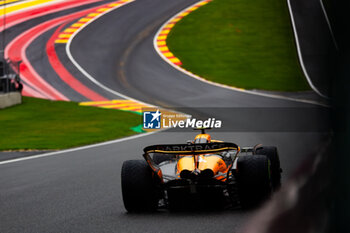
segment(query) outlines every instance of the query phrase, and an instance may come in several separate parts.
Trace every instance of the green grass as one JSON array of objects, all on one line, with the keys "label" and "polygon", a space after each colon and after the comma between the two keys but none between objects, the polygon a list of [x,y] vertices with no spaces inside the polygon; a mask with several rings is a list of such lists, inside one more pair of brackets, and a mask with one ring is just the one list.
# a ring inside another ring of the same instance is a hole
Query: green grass
[{"label": "green grass", "polygon": [[130,128],[140,124],[140,116],[133,113],[116,110],[112,110],[93,107],[84,107],[72,102],[65,102],[59,101],[55,102],[47,100],[24,97],[23,104],[0,110],[0,150],[37,149],[60,149],[72,147],[114,139],[135,134]]},{"label": "green grass", "polygon": [[308,90],[309,87],[299,65],[286,1],[282,0],[214,0],[214,1],[198,9],[177,23],[169,35],[167,42],[170,49],[182,62],[184,68],[209,80],[220,83],[248,89],[258,89],[288,91],[295,91]]}]

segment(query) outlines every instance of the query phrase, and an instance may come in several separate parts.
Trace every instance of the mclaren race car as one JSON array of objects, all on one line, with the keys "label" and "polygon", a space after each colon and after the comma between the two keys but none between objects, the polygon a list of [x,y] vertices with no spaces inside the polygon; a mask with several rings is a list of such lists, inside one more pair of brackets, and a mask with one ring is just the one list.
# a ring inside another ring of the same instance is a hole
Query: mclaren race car
[{"label": "mclaren race car", "polygon": [[128,160],[123,163],[121,178],[124,206],[128,212],[134,212],[153,211],[160,208],[167,208],[171,210],[182,210],[192,208],[218,208],[233,207],[252,208],[260,204],[281,186],[281,171],[277,147],[257,145],[253,147],[242,148],[233,143],[212,140],[210,135],[205,133],[203,128],[201,133],[196,136],[194,140],[184,144],[154,145],[144,148],[143,160]]}]

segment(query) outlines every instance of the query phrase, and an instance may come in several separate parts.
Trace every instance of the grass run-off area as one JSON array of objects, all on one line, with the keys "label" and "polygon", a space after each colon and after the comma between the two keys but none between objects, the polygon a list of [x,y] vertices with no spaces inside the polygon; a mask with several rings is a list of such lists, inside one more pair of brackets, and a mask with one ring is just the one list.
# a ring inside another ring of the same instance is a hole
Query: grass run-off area
[{"label": "grass run-off area", "polygon": [[285,0],[214,0],[190,14],[177,23],[170,33],[167,42],[169,48],[182,62],[184,68],[211,81],[248,89],[256,89],[290,91],[308,90],[309,87],[299,65],[287,4]]},{"label": "grass run-off area", "polygon": [[141,121],[139,115],[129,112],[110,109],[105,109],[94,107],[79,106],[78,103],[58,101],[52,101],[33,98],[23,97],[23,104],[0,110],[0,150],[37,149],[60,149],[72,147],[114,139],[135,134],[130,128],[139,125]]}]

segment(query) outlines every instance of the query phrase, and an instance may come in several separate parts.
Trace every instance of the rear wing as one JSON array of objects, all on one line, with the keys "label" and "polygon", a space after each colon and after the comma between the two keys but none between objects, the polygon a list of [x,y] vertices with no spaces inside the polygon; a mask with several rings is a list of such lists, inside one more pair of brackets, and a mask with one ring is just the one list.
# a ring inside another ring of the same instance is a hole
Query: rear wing
[{"label": "rear wing", "polygon": [[[167,154],[188,155],[192,155],[194,156],[198,154],[212,153],[225,151],[230,150],[237,150],[235,158],[240,150],[239,146],[234,143],[220,142],[213,142],[215,143],[192,144],[173,144],[155,145],[149,146],[144,148],[144,152],[143,156],[150,167],[155,173],[159,178],[162,183],[164,182],[162,172],[159,166],[155,164],[150,155],[150,153],[162,153]],[[229,166],[229,170],[232,167],[233,163]]]},{"label": "rear wing", "polygon": [[222,142],[214,142],[214,143],[192,144],[173,144],[155,145],[149,146],[143,149],[146,154],[151,153],[161,153],[172,154],[191,155],[207,153],[211,153],[220,152],[228,150],[239,150],[239,146],[234,143]]}]

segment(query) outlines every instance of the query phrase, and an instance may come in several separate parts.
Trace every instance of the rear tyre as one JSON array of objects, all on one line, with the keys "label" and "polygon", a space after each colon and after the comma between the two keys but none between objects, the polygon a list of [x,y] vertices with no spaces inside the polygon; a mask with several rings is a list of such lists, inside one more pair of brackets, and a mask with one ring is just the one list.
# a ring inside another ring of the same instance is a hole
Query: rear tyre
[{"label": "rear tyre", "polygon": [[275,190],[279,189],[281,185],[281,174],[282,170],[280,167],[280,161],[278,153],[277,148],[273,146],[262,146],[255,148],[254,153],[254,154],[265,155],[270,160],[271,164],[271,178],[274,191]]},{"label": "rear tyre", "polygon": [[171,159],[175,158],[175,155],[170,154],[154,153],[153,156],[153,161],[158,165],[163,162],[166,161],[173,160]]},{"label": "rear tyre", "polygon": [[156,180],[153,172],[148,165],[145,160],[128,160],[123,163],[122,170],[121,178],[122,190],[123,201],[125,207],[128,212],[139,212],[154,211],[158,208],[159,192],[157,191]]},{"label": "rear tyre", "polygon": [[272,190],[272,186],[270,178],[270,164],[269,160],[266,156],[262,155],[256,155],[252,156],[243,156],[238,158],[237,165],[237,174],[238,192],[240,201],[242,208],[252,208],[257,206],[260,204],[270,196]]}]

